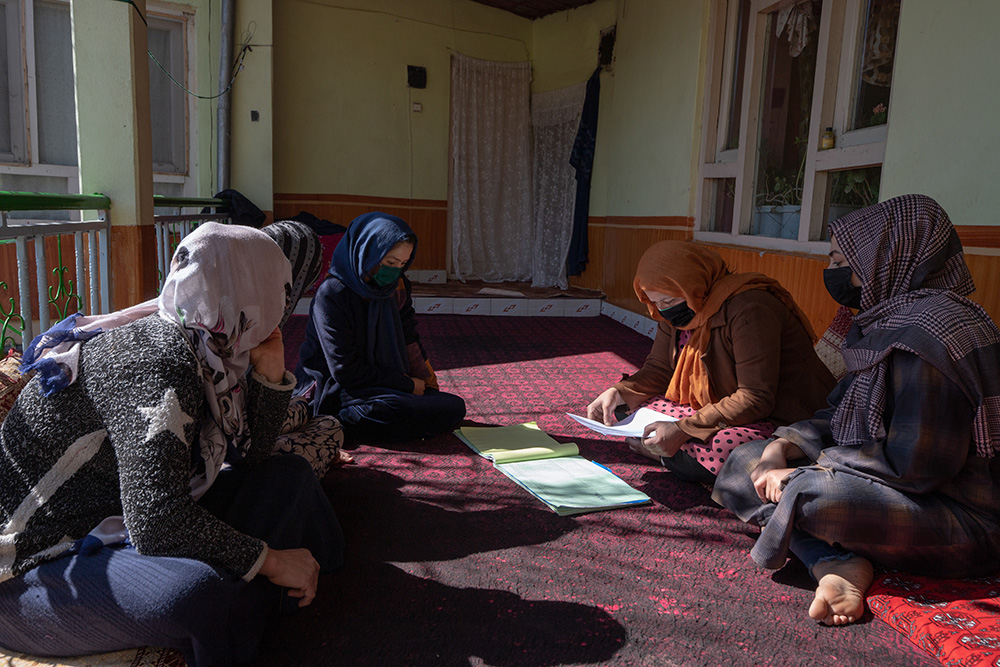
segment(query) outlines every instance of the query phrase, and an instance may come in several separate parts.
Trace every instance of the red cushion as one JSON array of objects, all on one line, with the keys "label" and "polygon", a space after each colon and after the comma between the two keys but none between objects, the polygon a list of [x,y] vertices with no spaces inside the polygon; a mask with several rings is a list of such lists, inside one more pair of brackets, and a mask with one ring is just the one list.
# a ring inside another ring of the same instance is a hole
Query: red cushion
[{"label": "red cushion", "polygon": [[308,297],[314,295],[319,286],[325,278],[331,265],[334,249],[343,237],[345,233],[339,233],[335,234],[318,236],[322,246],[323,265],[324,269],[319,277],[313,286],[305,291],[304,296]]},{"label": "red cushion", "polygon": [[896,572],[877,575],[867,594],[867,603],[875,617],[880,618],[905,635],[914,643],[947,665],[960,665],[964,667],[996,665],[994,661],[1000,653],[1000,576],[961,580],[942,580]]}]

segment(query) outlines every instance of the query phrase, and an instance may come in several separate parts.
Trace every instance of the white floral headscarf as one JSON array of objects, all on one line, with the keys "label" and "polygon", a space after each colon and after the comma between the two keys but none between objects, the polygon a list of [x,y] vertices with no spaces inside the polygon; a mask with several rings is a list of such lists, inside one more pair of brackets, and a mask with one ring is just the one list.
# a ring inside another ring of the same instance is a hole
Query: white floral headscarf
[{"label": "white floral headscarf", "polygon": [[211,486],[229,453],[242,454],[250,444],[245,413],[245,378],[250,362],[249,353],[269,336],[281,320],[291,292],[292,279],[290,264],[282,251],[266,233],[245,226],[225,225],[210,222],[200,226],[179,244],[158,302],[158,315],[179,325],[200,362],[206,397],[211,416],[201,425],[200,450],[206,468],[192,480],[192,494],[197,498]]}]

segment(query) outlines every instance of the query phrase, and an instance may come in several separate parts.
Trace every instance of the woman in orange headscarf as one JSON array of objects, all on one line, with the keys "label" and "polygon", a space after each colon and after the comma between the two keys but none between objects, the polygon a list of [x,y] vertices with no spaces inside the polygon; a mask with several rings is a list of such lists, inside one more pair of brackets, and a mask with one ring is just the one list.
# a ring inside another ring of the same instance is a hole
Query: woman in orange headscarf
[{"label": "woman in orange headscarf", "polygon": [[711,482],[735,445],[769,437],[776,426],[807,418],[824,405],[835,380],[812,348],[816,338],[809,323],[788,292],[774,280],[760,273],[731,273],[720,255],[707,247],[680,241],[661,241],[648,248],[640,260],[633,283],[636,294],[659,324],[652,350],[640,370],[607,389],[588,406],[588,417],[611,425],[627,406],[630,411],[644,405],[679,420],[655,422],[647,427],[643,438],[628,439],[631,449],[655,460],[684,479]]}]

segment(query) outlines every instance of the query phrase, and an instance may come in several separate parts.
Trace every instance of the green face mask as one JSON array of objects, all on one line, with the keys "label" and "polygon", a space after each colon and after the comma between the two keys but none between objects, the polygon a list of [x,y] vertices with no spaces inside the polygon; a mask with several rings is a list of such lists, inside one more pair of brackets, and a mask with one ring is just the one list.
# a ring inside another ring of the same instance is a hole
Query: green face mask
[{"label": "green face mask", "polygon": [[373,282],[380,287],[384,287],[393,283],[398,279],[402,272],[402,267],[390,267],[381,265],[373,277]]}]

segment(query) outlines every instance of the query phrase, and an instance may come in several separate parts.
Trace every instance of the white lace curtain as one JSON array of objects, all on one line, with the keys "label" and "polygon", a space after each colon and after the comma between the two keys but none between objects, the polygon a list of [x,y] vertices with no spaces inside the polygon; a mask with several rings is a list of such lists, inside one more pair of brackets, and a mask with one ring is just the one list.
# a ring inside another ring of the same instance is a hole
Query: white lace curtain
[{"label": "white lace curtain", "polygon": [[529,63],[504,63],[475,59],[457,53],[453,58],[451,77],[451,132],[452,172],[451,179],[452,269],[460,279],[475,278],[490,282],[531,280],[532,272],[532,247],[534,240],[532,216],[530,116],[529,108],[531,71]]},{"label": "white lace curtain", "polygon": [[586,82],[565,88],[533,95],[531,116],[533,133],[534,238],[532,264],[532,285],[539,287],[556,286],[567,290],[566,259],[571,240],[576,192],[575,170],[569,161],[579,124],[586,91]]}]

